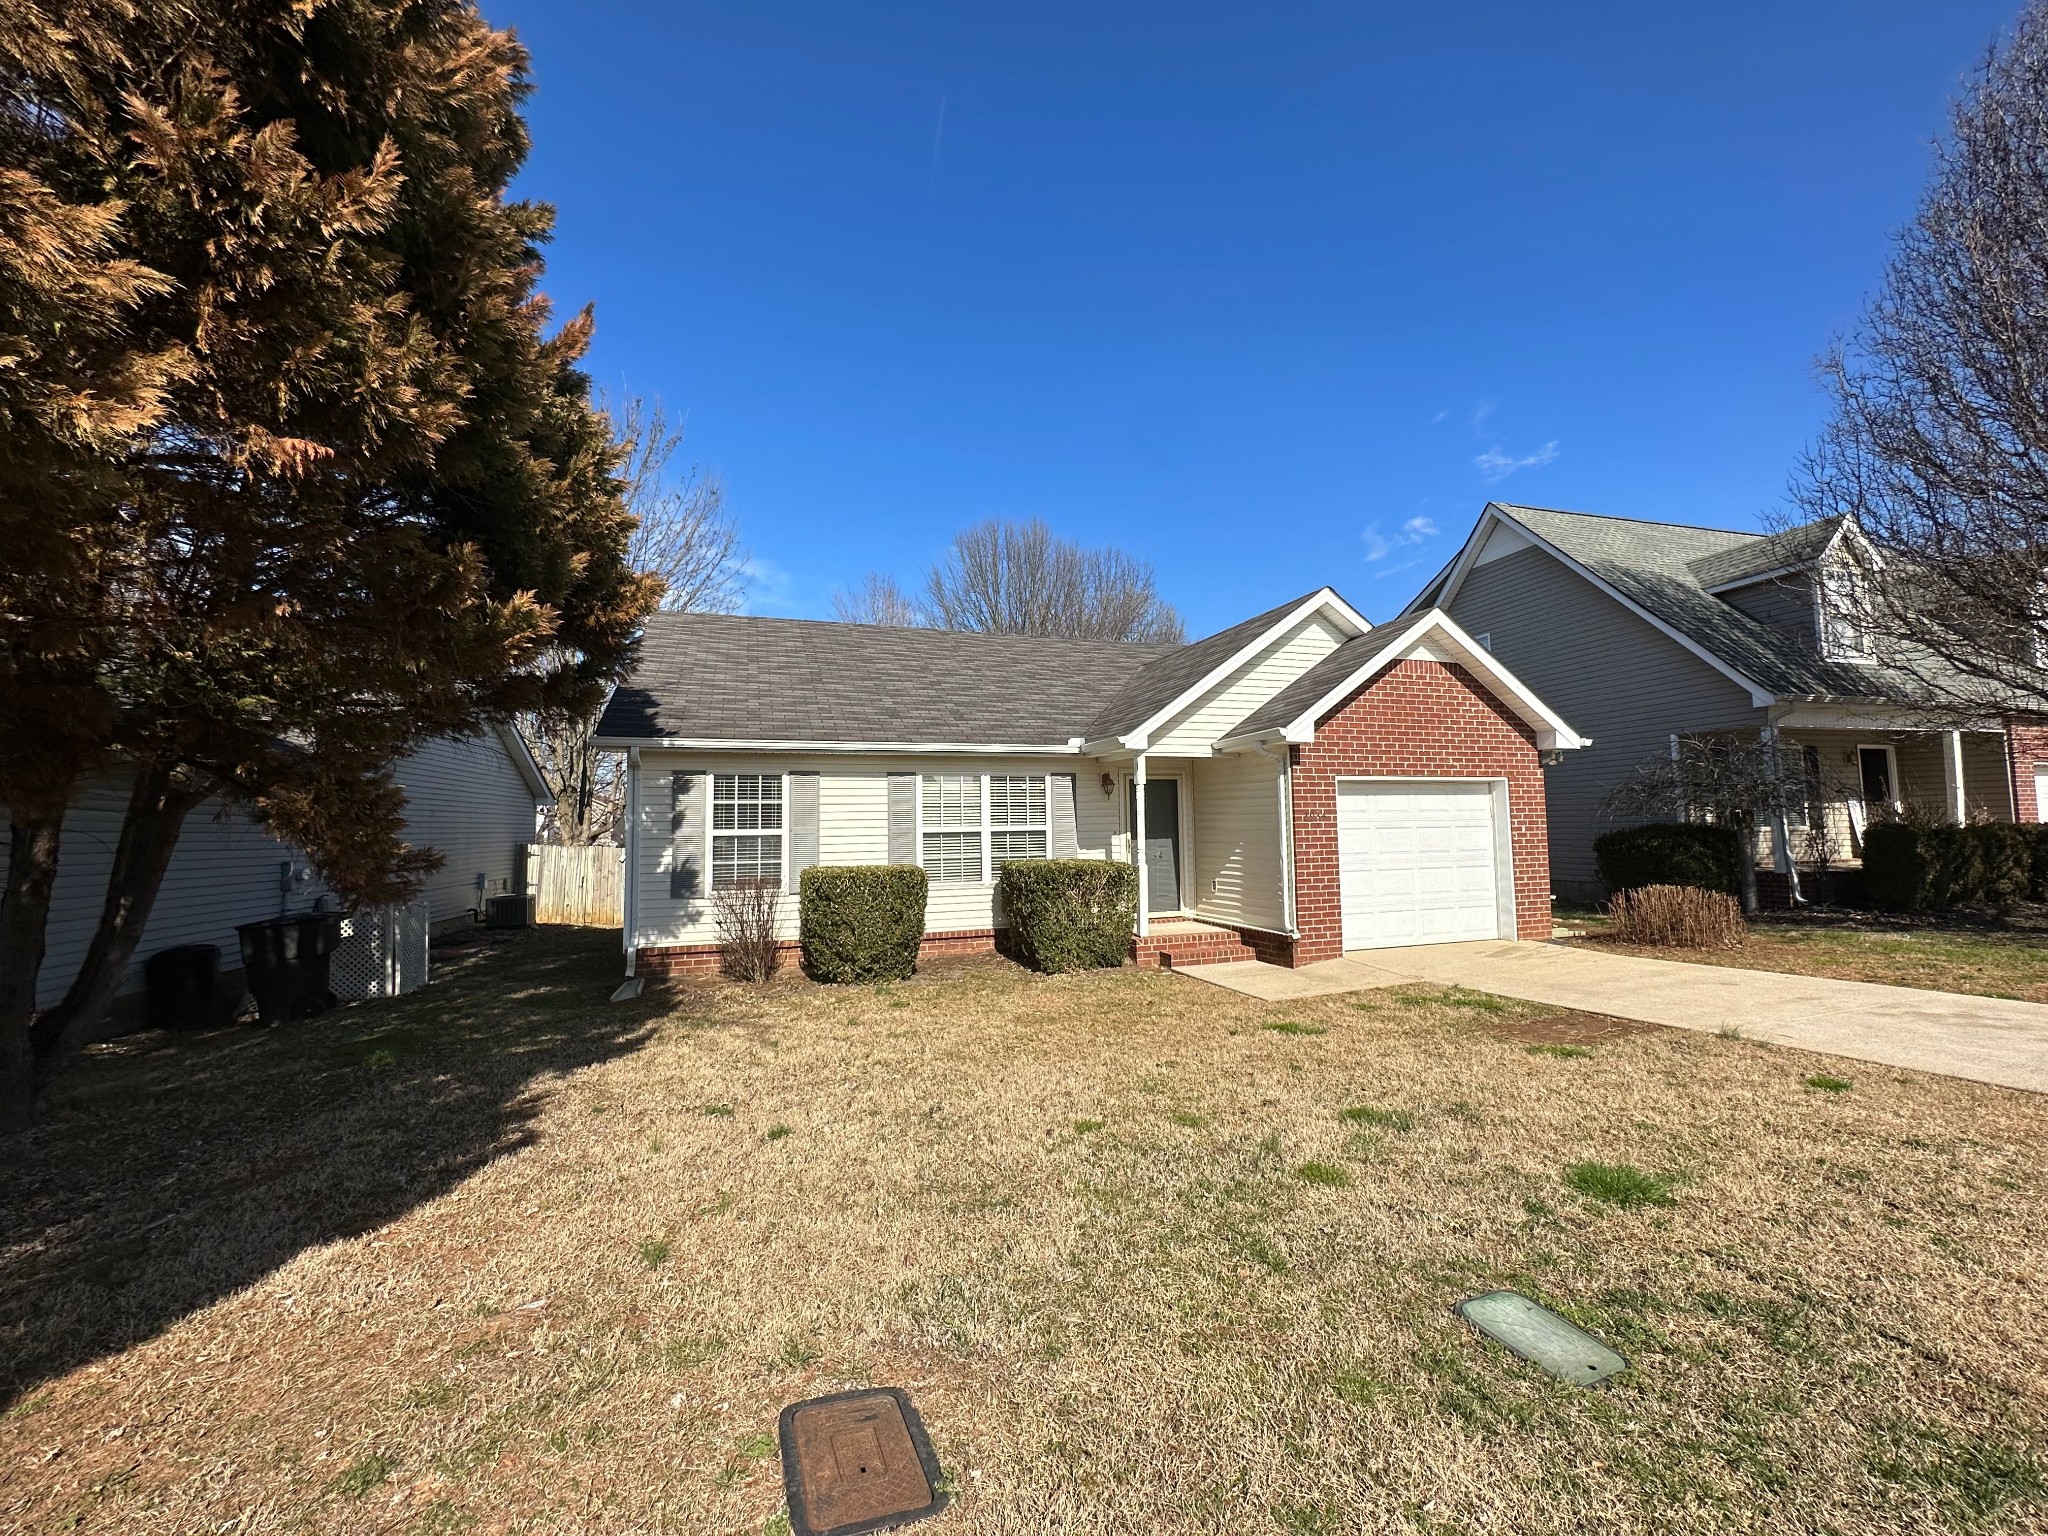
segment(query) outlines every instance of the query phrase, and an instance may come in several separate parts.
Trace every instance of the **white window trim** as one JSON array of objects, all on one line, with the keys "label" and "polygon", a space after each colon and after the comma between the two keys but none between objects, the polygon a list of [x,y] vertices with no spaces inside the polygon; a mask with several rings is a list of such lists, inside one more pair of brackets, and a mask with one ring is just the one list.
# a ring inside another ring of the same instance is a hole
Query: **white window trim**
[{"label": "white window trim", "polygon": [[[916,775],[916,851],[918,867],[924,868],[925,849],[924,840],[927,833],[960,833],[979,832],[980,876],[977,880],[941,880],[926,869],[932,883],[956,887],[975,885],[992,889],[995,879],[992,833],[999,831],[1043,831],[1046,843],[1046,858],[1052,858],[1051,775],[1045,773],[1004,771],[999,773],[959,774],[942,773],[929,775],[933,777],[974,778],[978,783],[980,799],[979,824],[947,826],[925,822],[924,773]],[[1044,822],[1021,825],[993,825],[991,817],[992,804],[991,781],[993,777],[1039,779],[1044,786],[1046,813]]]},{"label": "white window trim", "polygon": [[757,770],[712,770],[707,776],[705,872],[704,890],[708,894],[718,889],[716,843],[719,838],[768,835],[765,829],[729,829],[722,832],[715,827],[718,777],[737,777],[750,776],[778,780],[781,824],[772,834],[778,837],[780,850],[778,888],[786,894],[789,890],[789,868],[790,846],[788,776],[786,772],[770,773]]},{"label": "white window trim", "polygon": [[1849,649],[1837,644],[1830,584],[1831,569],[1845,574],[1850,588],[1868,592],[1869,574],[1842,557],[1836,557],[1817,564],[1812,581],[1816,625],[1822,654],[1827,660],[1854,665],[1878,665],[1875,638],[1861,615],[1850,615],[1842,627],[1853,630],[1860,642],[1860,649]]}]

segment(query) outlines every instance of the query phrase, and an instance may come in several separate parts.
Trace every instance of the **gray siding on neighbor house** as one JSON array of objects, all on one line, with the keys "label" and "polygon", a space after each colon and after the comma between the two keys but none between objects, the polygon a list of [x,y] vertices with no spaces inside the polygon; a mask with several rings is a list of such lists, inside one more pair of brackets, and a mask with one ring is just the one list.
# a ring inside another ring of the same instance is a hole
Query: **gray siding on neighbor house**
[{"label": "gray siding on neighbor house", "polygon": [[1593,739],[1592,747],[1565,753],[1563,763],[1546,771],[1552,878],[1558,894],[1579,900],[1599,894],[1592,840],[1615,824],[1599,814],[1606,793],[1648,755],[1667,750],[1670,732],[1756,728],[1764,718],[1745,690],[1541,549],[1527,548],[1472,568],[1448,610],[1455,622],[1472,634],[1487,633],[1492,653],[1578,732]]},{"label": "gray siding on neighbor house", "polygon": [[1798,644],[1811,648],[1818,645],[1813,594],[1810,580],[1804,574],[1767,580],[1722,593],[1723,599],[1752,618],[1794,638]]}]

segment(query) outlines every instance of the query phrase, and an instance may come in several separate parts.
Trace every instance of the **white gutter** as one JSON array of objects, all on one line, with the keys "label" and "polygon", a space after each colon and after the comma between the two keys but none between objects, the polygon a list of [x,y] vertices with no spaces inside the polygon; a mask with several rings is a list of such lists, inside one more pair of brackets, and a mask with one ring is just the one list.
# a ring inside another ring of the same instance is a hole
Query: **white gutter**
[{"label": "white gutter", "polygon": [[922,755],[927,754],[973,755],[1080,755],[1081,744],[1078,738],[1059,744],[820,741],[716,738],[635,738],[595,737],[592,744],[599,749],[633,751],[645,750],[777,752],[791,755],[837,753]]},{"label": "white gutter", "polygon": [[1147,843],[1147,756],[1141,752],[1134,759],[1132,782],[1134,786],[1133,837],[1137,874],[1137,908],[1136,933],[1140,939],[1149,935],[1149,861]]},{"label": "white gutter", "polygon": [[1266,748],[1278,761],[1277,796],[1279,810],[1282,889],[1282,917],[1285,935],[1290,938],[1298,938],[1295,877],[1295,847],[1292,815],[1291,750],[1285,744]]}]

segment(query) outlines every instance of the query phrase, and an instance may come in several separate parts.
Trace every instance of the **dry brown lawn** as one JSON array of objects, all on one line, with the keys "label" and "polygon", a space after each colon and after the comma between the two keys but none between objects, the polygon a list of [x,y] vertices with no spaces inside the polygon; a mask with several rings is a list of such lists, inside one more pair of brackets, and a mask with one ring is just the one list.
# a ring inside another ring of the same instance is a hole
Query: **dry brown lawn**
[{"label": "dry brown lawn", "polygon": [[[606,936],[549,931],[449,964],[427,992],[271,1033],[105,1047],[56,1086],[46,1124],[12,1147],[0,1210],[0,1528],[126,1532],[764,1532],[784,1529],[773,1425],[787,1401],[868,1382],[905,1385],[919,1401],[957,1498],[936,1532],[1896,1532],[2041,1530],[2047,1522],[2048,1099],[1687,1032],[1633,1029],[1468,994],[1407,991],[1272,1007],[1162,973],[1033,978],[997,961],[959,963],[895,988],[693,987],[669,999],[605,1006],[617,956]],[[1605,1392],[1561,1388],[1466,1330],[1451,1303],[1493,1286],[1528,1291],[1616,1344],[1634,1370]]]},{"label": "dry brown lawn", "polygon": [[1890,919],[1874,914],[1798,920],[1766,919],[1753,922],[1741,948],[1730,950],[1682,950],[1619,944],[1607,936],[1608,922],[1604,915],[1572,914],[1569,925],[1585,933],[1578,943],[1627,954],[2048,1003],[2048,933],[2036,926],[2006,928],[1945,926],[1923,919]]}]

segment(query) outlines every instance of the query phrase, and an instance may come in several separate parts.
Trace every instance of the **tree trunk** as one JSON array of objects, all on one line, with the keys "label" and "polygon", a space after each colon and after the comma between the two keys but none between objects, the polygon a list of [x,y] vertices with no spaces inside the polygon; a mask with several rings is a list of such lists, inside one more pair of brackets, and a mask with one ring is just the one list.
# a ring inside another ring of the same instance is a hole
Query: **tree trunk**
[{"label": "tree trunk", "polygon": [[109,875],[102,911],[83,963],[62,1002],[35,1022],[34,1039],[36,1057],[44,1064],[77,1047],[106,1014],[143,933],[187,815],[204,797],[169,766],[147,763],[138,768]]},{"label": "tree trunk", "polygon": [[61,808],[50,818],[18,809],[10,818],[9,857],[4,895],[0,895],[0,1134],[24,1127],[31,1119],[34,1088],[34,1053],[31,1037],[39,975],[45,951],[48,914],[57,870],[63,812]]}]

